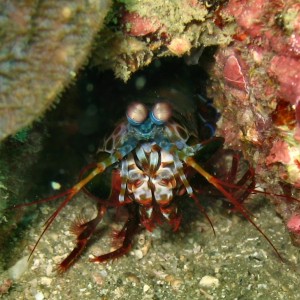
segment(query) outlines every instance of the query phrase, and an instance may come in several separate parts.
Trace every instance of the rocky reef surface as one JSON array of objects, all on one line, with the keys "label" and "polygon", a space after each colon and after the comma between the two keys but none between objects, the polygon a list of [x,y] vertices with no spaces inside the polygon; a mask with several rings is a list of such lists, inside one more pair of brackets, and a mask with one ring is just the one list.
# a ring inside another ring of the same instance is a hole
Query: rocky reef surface
[{"label": "rocky reef surface", "polygon": [[104,19],[109,9],[111,2],[107,0],[93,1],[49,1],[45,2],[37,1],[17,1],[1,1],[0,6],[0,38],[1,42],[0,51],[0,140],[24,127],[29,125],[36,119],[42,116],[46,109],[52,106],[66,85],[75,79],[79,68],[86,62],[92,46],[94,38],[103,24]]},{"label": "rocky reef surface", "polygon": [[[244,155],[256,169],[257,180],[261,187],[278,194],[285,194],[299,198],[300,178],[300,89],[300,79],[299,75],[300,67],[300,7],[298,1],[265,1],[229,1],[222,11],[222,15],[228,18],[233,16],[236,22],[236,31],[232,41],[228,46],[219,48],[215,56],[216,62],[212,70],[213,83],[211,87],[211,94],[214,98],[216,106],[220,109],[222,117],[218,125],[218,134],[225,137],[228,147],[242,150]],[[278,211],[288,224],[288,228],[293,234],[295,243],[299,244],[299,219],[298,215],[299,205],[297,201],[284,201],[275,197],[271,197],[276,205]]]}]

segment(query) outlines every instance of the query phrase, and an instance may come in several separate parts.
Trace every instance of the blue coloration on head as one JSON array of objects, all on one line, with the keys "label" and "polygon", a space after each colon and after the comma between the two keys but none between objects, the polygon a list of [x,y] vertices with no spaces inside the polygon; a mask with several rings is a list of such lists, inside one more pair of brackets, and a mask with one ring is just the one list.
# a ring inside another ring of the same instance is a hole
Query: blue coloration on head
[{"label": "blue coloration on head", "polygon": [[163,126],[157,125],[150,119],[152,118],[147,118],[143,123],[138,124],[131,121],[129,121],[129,126],[137,137],[142,140],[142,139],[146,140],[153,139],[157,132],[158,127],[160,128]]},{"label": "blue coloration on head", "polygon": [[134,126],[138,126],[142,124],[141,123],[134,120],[127,115],[127,119],[130,124]]},{"label": "blue coloration on head", "polygon": [[150,118],[147,118],[143,123],[138,126],[139,131],[143,134],[147,135],[147,134],[151,133],[151,132],[155,126],[155,125]]},{"label": "blue coloration on head", "polygon": [[132,132],[138,137],[142,139],[146,139],[148,140],[154,137],[157,133],[162,131],[163,127],[171,116],[171,109],[170,105],[164,102],[157,102],[150,112],[147,109],[143,104],[137,102],[132,104],[128,107],[127,114],[127,119]]},{"label": "blue coloration on head", "polygon": [[166,134],[165,129],[165,125],[169,119],[171,115],[171,109],[169,105],[163,102],[157,102],[153,108],[150,112],[146,110],[146,107],[138,103],[133,103],[129,108],[127,112],[128,128],[128,134],[127,138],[124,142],[121,152],[127,152],[127,148],[125,146],[133,147],[133,145],[139,142],[147,141],[151,141],[155,142],[158,146],[167,151],[168,151],[174,146],[179,149],[185,147],[180,143],[175,145],[170,141],[170,137]]},{"label": "blue coloration on head", "polygon": [[151,111],[150,114],[150,118],[153,123],[157,125],[163,125],[165,122],[156,118],[153,113],[153,111]]}]

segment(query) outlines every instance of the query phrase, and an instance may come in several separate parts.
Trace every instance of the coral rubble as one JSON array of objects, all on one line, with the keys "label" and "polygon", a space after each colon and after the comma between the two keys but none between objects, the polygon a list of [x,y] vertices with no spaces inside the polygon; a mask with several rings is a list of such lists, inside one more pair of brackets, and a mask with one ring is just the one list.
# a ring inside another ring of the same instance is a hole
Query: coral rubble
[{"label": "coral rubble", "polygon": [[230,42],[234,27],[231,23],[223,29],[216,25],[216,9],[225,1],[207,1],[179,0],[158,2],[150,0],[143,1],[121,1],[126,5],[117,6],[106,29],[101,32],[99,38],[101,42],[96,44],[96,50],[92,59],[94,64],[101,69],[112,69],[117,77],[127,81],[133,72],[148,65],[154,59],[159,57],[174,56],[181,57],[186,54],[189,54],[192,49],[202,46],[206,46],[226,44]]}]

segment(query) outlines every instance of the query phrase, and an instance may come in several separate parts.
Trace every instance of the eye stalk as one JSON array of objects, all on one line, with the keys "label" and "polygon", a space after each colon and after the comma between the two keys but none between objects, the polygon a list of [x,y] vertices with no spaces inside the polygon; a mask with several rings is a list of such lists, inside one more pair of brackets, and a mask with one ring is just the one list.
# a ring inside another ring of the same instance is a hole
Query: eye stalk
[{"label": "eye stalk", "polygon": [[154,123],[157,125],[161,125],[167,122],[170,118],[172,114],[172,110],[171,105],[165,102],[160,102],[156,104],[155,105],[150,113],[150,117],[153,123]]},{"label": "eye stalk", "polygon": [[145,105],[135,102],[131,104],[130,104],[128,108],[127,109],[127,118],[129,123],[133,125],[137,125],[141,124],[145,121],[148,116],[148,111]]}]

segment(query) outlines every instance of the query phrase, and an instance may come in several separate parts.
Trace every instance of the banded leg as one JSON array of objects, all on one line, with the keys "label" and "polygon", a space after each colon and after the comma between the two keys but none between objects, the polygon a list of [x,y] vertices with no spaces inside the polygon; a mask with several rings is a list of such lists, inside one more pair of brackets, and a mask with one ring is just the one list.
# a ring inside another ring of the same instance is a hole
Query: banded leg
[{"label": "banded leg", "polygon": [[179,228],[181,223],[182,217],[182,215],[178,212],[177,205],[173,203],[167,206],[161,205],[159,207],[160,211],[164,217],[168,222],[174,232],[178,231]]},{"label": "banded leg", "polygon": [[99,205],[98,212],[97,216],[93,219],[89,221],[82,224],[78,224],[74,225],[72,229],[74,233],[78,234],[76,241],[76,246],[68,256],[59,264],[58,269],[59,272],[65,272],[78,258],[84,249],[86,247],[87,243],[95,231],[96,228],[99,223],[102,219],[105,212],[106,212],[106,208],[102,206]]},{"label": "banded leg", "polygon": [[248,161],[244,159],[240,152],[228,149],[223,149],[219,154],[214,156],[210,161],[208,167],[209,173],[213,173],[221,182],[222,180],[222,185],[227,188],[228,193],[229,192],[241,203],[245,201],[255,188],[256,183],[255,180],[255,173],[253,169],[249,165]]},{"label": "banded leg", "polygon": [[30,254],[29,258],[30,258],[40,241],[43,236],[55,219],[60,212],[74,197],[77,194],[96,176],[104,172],[107,168],[123,158],[125,156],[136,146],[132,140],[132,144],[128,145],[127,144],[114,153],[109,157],[101,162],[97,163],[94,169],[89,175],[82,179],[76,184],[73,187],[62,193],[51,197],[34,202],[34,204],[42,203],[60,198],[65,196],[65,199],[48,219],[44,225],[44,229],[40,235],[33,248]]},{"label": "banded leg", "polygon": [[[231,182],[236,183],[230,191],[234,194],[235,198],[238,198],[239,202],[244,202],[245,200],[251,193],[254,189],[256,185],[255,176],[254,170],[250,166],[249,168],[249,163],[245,160],[243,158],[239,153],[229,152],[228,155],[232,156],[232,168],[228,180],[229,184]],[[238,175],[242,172],[240,179]],[[244,169],[242,168],[244,163]]]},{"label": "banded leg", "polygon": [[193,189],[189,183],[183,170],[183,166],[181,162],[175,154],[174,157],[174,161],[176,170],[186,190],[189,195],[194,201],[197,206],[204,215],[210,224],[211,227],[215,235],[215,231],[211,220],[206,212],[204,208],[200,203],[198,199],[195,195]]},{"label": "banded leg", "polygon": [[128,211],[128,218],[122,230],[122,236],[124,233],[124,239],[121,247],[113,251],[106,254],[95,257],[89,261],[93,262],[103,262],[111,259],[115,259],[120,257],[128,253],[130,250],[132,246],[132,240],[134,236],[137,232],[139,228],[139,214],[138,205],[134,203],[127,205]]},{"label": "banded leg", "polygon": [[280,259],[283,260],[281,256],[276,248],[272,242],[260,228],[252,219],[244,206],[229,192],[226,189],[223,185],[222,181],[219,180],[215,177],[210,174],[206,171],[191,157],[186,157],[185,160],[186,164],[194,169],[205,178],[210,183],[214,186],[234,205],[235,209],[245,217],[257,230],[266,240],[271,246],[274,250]]}]

